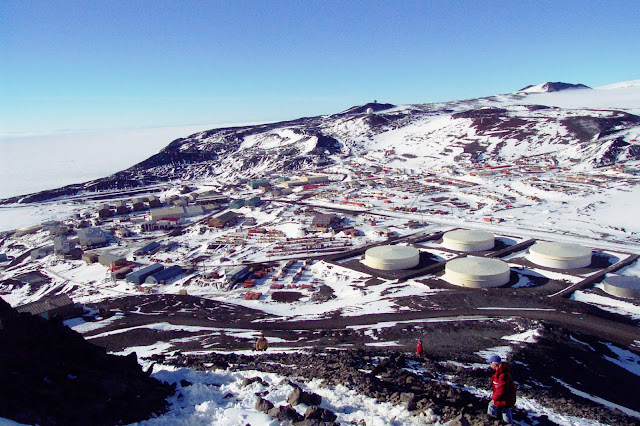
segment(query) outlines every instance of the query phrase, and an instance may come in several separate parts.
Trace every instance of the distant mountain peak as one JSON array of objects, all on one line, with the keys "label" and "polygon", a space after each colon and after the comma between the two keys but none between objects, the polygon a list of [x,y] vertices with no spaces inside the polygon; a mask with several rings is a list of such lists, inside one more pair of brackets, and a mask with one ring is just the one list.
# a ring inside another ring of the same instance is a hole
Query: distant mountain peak
[{"label": "distant mountain peak", "polygon": [[372,112],[377,112],[390,109],[397,106],[389,103],[380,103],[375,101],[366,104],[352,107],[336,115],[360,114],[365,113],[370,109],[374,111]]},{"label": "distant mountain peak", "polygon": [[578,89],[590,89],[592,88],[583,84],[575,84],[560,82],[546,82],[536,85],[530,85],[523,88],[517,91],[516,93],[543,93],[556,92],[565,90]]}]

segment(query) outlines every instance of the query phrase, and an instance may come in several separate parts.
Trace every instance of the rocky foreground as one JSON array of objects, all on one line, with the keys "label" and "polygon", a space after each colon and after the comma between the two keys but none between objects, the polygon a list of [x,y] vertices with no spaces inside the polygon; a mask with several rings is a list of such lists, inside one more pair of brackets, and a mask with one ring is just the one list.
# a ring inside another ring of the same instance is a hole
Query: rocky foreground
[{"label": "rocky foreground", "polygon": [[52,425],[103,425],[126,424],[150,418],[155,413],[166,412],[168,405],[166,399],[175,393],[174,386],[163,383],[149,376],[138,363],[135,354],[125,357],[107,354],[106,349],[86,342],[81,335],[56,321],[19,313],[0,298],[0,417],[27,424]]},{"label": "rocky foreground", "polygon": [[[430,332],[428,356],[418,357],[408,352],[362,346],[362,336],[351,333],[351,349],[335,350],[335,341],[327,337],[327,348],[317,344],[317,349],[290,353],[261,353],[250,356],[231,353],[186,354],[178,350],[168,354],[151,356],[151,362],[199,370],[264,371],[287,378],[285,383],[270,385],[256,396],[255,408],[286,424],[307,425],[334,424],[335,414],[319,407],[319,396],[303,392],[302,384],[313,379],[322,379],[328,387],[342,385],[379,401],[405,406],[407,410],[427,422],[437,420],[455,425],[462,424],[491,425],[500,423],[484,414],[488,400],[471,393],[471,389],[489,389],[489,369],[469,368],[478,358],[460,349],[469,342],[463,336],[447,337],[456,347],[450,347]],[[184,380],[176,385],[159,382],[143,370],[134,355],[124,357],[107,354],[107,349],[86,342],[81,335],[57,322],[18,313],[0,298],[0,417],[28,424],[53,425],[101,425],[126,424],[150,418],[169,409],[167,399],[191,384]],[[510,356],[520,398],[528,398],[557,413],[593,420],[606,424],[629,425],[637,424],[637,419],[574,395],[562,383],[568,383],[586,393],[601,397],[634,410],[640,410],[637,394],[629,391],[637,386],[637,377],[614,363],[604,361],[603,354],[615,358],[604,341],[554,325],[541,325],[536,343],[515,347]],[[513,418],[521,424],[554,424],[543,415],[516,409]],[[274,406],[269,394],[274,386],[290,386],[294,389],[285,406]],[[391,326],[384,336],[397,341],[407,330]],[[300,402],[310,407],[303,417],[292,408]],[[247,384],[261,378],[246,378]],[[605,390],[605,383],[616,383]],[[113,339],[121,340],[122,336],[114,334]]]},{"label": "rocky foreground", "polygon": [[[199,370],[230,369],[235,371],[254,370],[273,373],[290,378],[286,385],[294,385],[313,379],[323,379],[327,386],[345,385],[381,402],[406,405],[407,410],[425,419],[439,418],[441,422],[451,421],[450,425],[497,425],[502,423],[484,414],[489,399],[482,399],[466,390],[470,386],[480,389],[489,389],[490,370],[469,369],[428,358],[405,353],[366,349],[348,350],[317,350],[306,353],[264,354],[253,356],[213,353],[205,355],[184,355],[178,352],[171,356],[152,356],[152,360],[160,363]],[[551,351],[548,358],[542,357],[534,367],[537,371],[533,372],[518,363],[514,365],[514,374],[519,376],[519,396],[533,399],[558,413],[595,420],[605,424],[636,425],[637,420],[615,410],[610,410],[574,395],[553,381],[549,374],[545,375],[545,365],[550,366],[549,373],[553,374],[556,368],[562,368],[563,361],[559,358],[556,367],[551,367],[552,360],[558,353]],[[320,419],[331,420],[330,413],[311,413],[311,418],[299,416],[291,406],[296,405],[299,398],[293,395],[289,399],[290,406],[273,407],[269,400],[269,391],[256,396],[256,408],[280,420],[300,425],[333,424]],[[534,424],[538,425],[555,424],[545,416],[535,416],[522,410],[514,409],[514,419],[522,424]],[[532,355],[539,356],[549,348],[544,343],[532,352],[526,349],[520,350],[515,356],[527,361],[533,361]],[[547,339],[547,345],[557,338],[562,338],[562,333],[550,332],[553,337]]]}]

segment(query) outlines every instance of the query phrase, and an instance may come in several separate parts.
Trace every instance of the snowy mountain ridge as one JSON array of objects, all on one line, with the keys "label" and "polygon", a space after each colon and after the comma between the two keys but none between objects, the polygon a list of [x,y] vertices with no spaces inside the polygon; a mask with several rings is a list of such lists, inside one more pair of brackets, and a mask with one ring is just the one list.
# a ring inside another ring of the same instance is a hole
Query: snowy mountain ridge
[{"label": "snowy mountain ridge", "polygon": [[549,156],[548,160],[561,167],[579,170],[586,170],[640,159],[640,146],[633,142],[640,130],[640,83],[631,81],[593,89],[565,83],[547,83],[528,87],[516,93],[459,101],[398,106],[374,102],[351,108],[339,113],[267,124],[213,129],[177,139],[156,154],[130,168],[103,179],[24,197],[15,197],[4,202],[31,202],[79,192],[142,186],[173,180],[216,179],[224,181],[259,177],[266,173],[285,174],[309,172],[328,165],[341,163],[350,157],[384,166],[411,169],[430,169],[470,162],[500,163],[506,161],[515,162],[537,156]]},{"label": "snowy mountain ridge", "polygon": [[530,85],[524,88],[517,91],[516,93],[543,93],[554,92],[572,89],[592,89],[586,85],[580,84],[572,84],[560,82],[546,82],[536,85]]}]

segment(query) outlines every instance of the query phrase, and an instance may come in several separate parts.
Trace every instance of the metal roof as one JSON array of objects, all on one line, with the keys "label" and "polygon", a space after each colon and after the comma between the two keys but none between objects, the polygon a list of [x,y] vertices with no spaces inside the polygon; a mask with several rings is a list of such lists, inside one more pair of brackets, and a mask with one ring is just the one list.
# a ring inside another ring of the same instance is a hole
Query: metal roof
[{"label": "metal roof", "polygon": [[64,307],[64,306],[73,305],[73,302],[67,294],[63,293],[58,295],[41,299],[37,301],[18,306],[15,308],[18,312],[25,313],[29,313],[33,315],[39,315],[57,308]]}]

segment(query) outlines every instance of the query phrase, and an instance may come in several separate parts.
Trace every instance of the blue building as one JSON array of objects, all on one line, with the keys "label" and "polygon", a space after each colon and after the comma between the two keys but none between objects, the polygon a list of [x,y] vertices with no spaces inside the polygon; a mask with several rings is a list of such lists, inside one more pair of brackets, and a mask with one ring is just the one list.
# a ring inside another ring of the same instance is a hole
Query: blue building
[{"label": "blue building", "polygon": [[155,263],[142,268],[132,272],[126,275],[125,280],[136,284],[140,284],[144,283],[147,277],[164,269],[164,266],[158,263]]},{"label": "blue building", "polygon": [[153,274],[148,276],[145,281],[146,284],[165,284],[169,280],[179,275],[183,272],[181,267],[177,265],[173,265],[169,267]]},{"label": "blue building", "polygon": [[146,245],[135,251],[135,255],[143,255],[152,254],[159,250],[161,248],[161,244],[156,241],[154,241]]}]

